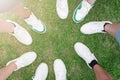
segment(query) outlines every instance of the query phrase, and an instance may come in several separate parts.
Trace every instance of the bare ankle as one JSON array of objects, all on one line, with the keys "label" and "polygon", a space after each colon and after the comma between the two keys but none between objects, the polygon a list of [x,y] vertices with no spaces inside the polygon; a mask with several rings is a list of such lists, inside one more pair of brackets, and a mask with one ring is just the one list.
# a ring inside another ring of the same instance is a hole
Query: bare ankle
[{"label": "bare ankle", "polygon": [[87,0],[89,4],[93,5],[94,4],[96,0]]},{"label": "bare ankle", "polygon": [[104,30],[107,32],[108,31],[110,26],[112,25],[108,23],[109,24],[104,25]]},{"label": "bare ankle", "polygon": [[15,24],[11,23],[7,26],[10,26],[10,28],[8,32],[9,33],[14,33]]},{"label": "bare ankle", "polygon": [[30,17],[31,13],[32,12],[27,9],[25,9],[25,13],[24,18],[26,19]]},{"label": "bare ankle", "polygon": [[10,66],[15,69],[17,68],[17,64],[16,66],[15,62],[11,62],[8,66]]}]

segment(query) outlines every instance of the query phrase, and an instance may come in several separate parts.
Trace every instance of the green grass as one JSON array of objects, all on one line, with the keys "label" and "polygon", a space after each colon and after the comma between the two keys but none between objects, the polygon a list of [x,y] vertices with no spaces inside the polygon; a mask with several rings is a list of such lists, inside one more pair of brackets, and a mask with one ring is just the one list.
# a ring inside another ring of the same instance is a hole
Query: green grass
[{"label": "green grass", "polygon": [[8,34],[2,33],[0,35],[0,68],[4,67],[7,62],[21,55],[26,52],[30,51],[34,51],[36,52],[38,56],[35,62],[31,65],[13,73],[8,79],[9,80],[31,80],[31,79],[34,74],[35,70],[40,63],[43,62],[47,63],[49,68],[49,73],[47,79],[48,80],[55,80],[55,78],[53,68],[53,63],[55,59],[59,58],[63,60],[66,66],[67,70],[67,80],[95,80],[95,76],[92,70],[90,70],[86,64],[75,52],[73,47],[76,42],[82,42],[89,47],[92,52],[94,53],[102,67],[112,76],[113,76],[115,80],[120,80],[120,50],[119,46],[120,47],[116,41],[112,36],[107,34],[103,34],[85,35],[81,33],[79,29],[83,24],[88,22],[91,21],[96,21],[109,20],[113,22],[114,23],[119,23],[120,19],[120,9],[119,4],[120,6],[120,1],[118,0],[97,0],[97,1],[92,9],[83,22],[82,22],[78,24],[74,23],[72,19],[73,12],[74,10],[81,1],[82,0],[68,0],[69,6],[69,14],[67,19],[63,20],[60,19],[57,15],[55,7],[56,7],[56,0],[24,0],[24,5],[28,7],[31,11],[33,11],[35,15],[45,23],[47,27],[47,30],[45,34],[38,34],[32,31],[28,26],[21,18],[10,13],[6,13],[6,14],[0,16],[2,20],[3,19],[9,19],[13,20],[17,22],[29,31],[33,39],[33,41],[32,45],[28,46],[26,46],[20,43],[12,36]]}]

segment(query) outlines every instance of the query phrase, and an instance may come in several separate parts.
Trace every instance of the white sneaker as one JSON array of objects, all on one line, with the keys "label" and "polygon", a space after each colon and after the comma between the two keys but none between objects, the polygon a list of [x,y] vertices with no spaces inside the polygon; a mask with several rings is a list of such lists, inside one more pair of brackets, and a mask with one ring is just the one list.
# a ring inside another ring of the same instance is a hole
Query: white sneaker
[{"label": "white sneaker", "polygon": [[94,54],[92,54],[88,47],[83,44],[84,43],[77,42],[74,46],[74,48],[76,52],[87,64],[90,69],[92,69],[89,65],[90,62],[91,64],[91,61],[96,60],[97,62],[96,56],[95,58]]},{"label": "white sneaker", "polygon": [[38,33],[44,33],[46,31],[46,27],[44,23],[36,18],[36,16],[32,13],[31,13],[30,17],[26,19],[25,20],[26,23],[30,25],[28,26],[34,31]]},{"label": "white sneaker", "polygon": [[95,22],[90,22],[83,25],[80,30],[81,30],[82,33],[87,34],[101,33],[105,33],[104,28],[105,23],[113,24],[111,23],[113,22],[107,21],[100,21],[102,22],[97,21]]},{"label": "white sneaker", "polygon": [[10,64],[11,62],[15,62],[16,66],[17,64],[17,69],[15,71],[19,70],[19,69],[27,66],[34,62],[37,56],[35,52],[28,52],[26,53],[25,53],[21,56],[13,60],[9,61],[6,65]]},{"label": "white sneaker", "polygon": [[32,42],[32,38],[28,32],[26,31],[28,30],[26,30],[18,24],[15,22],[8,20],[6,21],[12,23],[15,25],[14,31],[12,35],[15,36],[18,41],[26,45],[30,45]]},{"label": "white sneaker", "polygon": [[46,63],[41,63],[36,70],[35,75],[33,78],[33,80],[46,80],[48,73],[48,67]]},{"label": "white sneaker", "polygon": [[86,16],[89,12],[90,10],[90,9],[94,6],[87,2],[89,1],[86,0],[82,0],[82,1],[75,10],[73,16],[73,21],[77,23],[81,22]]},{"label": "white sneaker", "polygon": [[56,3],[56,9],[58,16],[62,19],[66,19],[68,15],[68,4],[67,0],[57,0]]},{"label": "white sneaker", "polygon": [[54,62],[54,68],[55,76],[56,80],[66,80],[66,73],[67,73],[65,65],[61,59],[56,59]]}]

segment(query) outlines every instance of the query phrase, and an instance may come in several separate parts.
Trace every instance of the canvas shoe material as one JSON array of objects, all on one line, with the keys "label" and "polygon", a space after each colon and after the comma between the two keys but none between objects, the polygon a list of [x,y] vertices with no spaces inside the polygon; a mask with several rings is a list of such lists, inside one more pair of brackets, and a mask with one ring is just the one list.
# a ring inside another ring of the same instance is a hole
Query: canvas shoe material
[{"label": "canvas shoe material", "polygon": [[34,31],[38,33],[44,33],[46,31],[46,27],[44,23],[40,20],[37,19],[35,15],[31,12],[31,14],[29,18],[25,19],[24,19],[27,24],[29,24],[29,27]]},{"label": "canvas shoe material", "polygon": [[107,21],[96,21],[92,22],[89,22],[83,25],[80,30],[82,33],[87,34],[101,33],[105,33],[104,28],[105,23],[113,24],[111,23],[113,22]]},{"label": "canvas shoe material", "polygon": [[90,62],[91,64],[91,61],[96,60],[97,62],[96,56],[95,58],[94,54],[92,54],[88,47],[83,44],[84,43],[78,42],[74,45],[75,52],[87,63],[87,64],[90,69],[92,69],[89,65]]},{"label": "canvas shoe material", "polygon": [[46,63],[41,63],[36,70],[35,75],[33,78],[33,80],[46,80],[48,73],[48,67]]},{"label": "canvas shoe material", "polygon": [[67,71],[65,65],[61,59],[56,59],[54,62],[54,68],[55,76],[56,80],[66,80],[66,75]]},{"label": "canvas shoe material", "polygon": [[25,53],[21,56],[13,60],[9,61],[6,65],[10,64],[11,62],[15,62],[16,66],[17,64],[17,69],[15,71],[19,70],[20,69],[29,65],[34,62],[37,56],[35,52],[28,52],[26,53]]},{"label": "canvas shoe material", "polygon": [[91,4],[86,1],[88,0],[82,0],[82,2],[78,5],[73,14],[73,21],[77,23],[81,22],[86,16],[88,14],[90,10],[93,6],[92,4],[91,6]]},{"label": "canvas shoe material", "polygon": [[66,19],[68,15],[68,4],[67,0],[57,0],[56,3],[56,9],[58,16],[62,19]]},{"label": "canvas shoe material", "polygon": [[14,31],[12,35],[20,42],[23,44],[28,45],[30,45],[32,42],[32,38],[25,28],[21,27],[20,25],[15,22],[8,20],[6,21],[12,23],[15,25]]}]

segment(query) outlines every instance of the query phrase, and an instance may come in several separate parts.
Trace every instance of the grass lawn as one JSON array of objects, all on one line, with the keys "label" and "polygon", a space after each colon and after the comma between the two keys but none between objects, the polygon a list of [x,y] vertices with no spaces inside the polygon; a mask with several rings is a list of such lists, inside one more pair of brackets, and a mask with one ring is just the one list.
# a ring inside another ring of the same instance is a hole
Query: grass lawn
[{"label": "grass lawn", "polygon": [[119,23],[120,21],[120,0],[97,0],[94,6],[87,17],[81,23],[77,24],[73,22],[72,18],[73,12],[74,10],[81,1],[82,0],[68,0],[69,6],[69,14],[67,19],[63,20],[58,17],[56,11],[56,0],[24,0],[24,5],[28,7],[31,11],[33,11],[35,15],[45,23],[47,27],[47,29],[46,33],[42,34],[38,34],[32,31],[25,22],[21,18],[10,13],[4,13],[6,14],[0,16],[1,19],[9,19],[13,20],[17,22],[29,31],[33,39],[33,41],[32,45],[28,46],[26,46],[20,43],[11,35],[5,33],[1,33],[0,36],[0,68],[4,67],[8,61],[13,59],[21,55],[26,52],[30,51],[34,51],[36,52],[38,56],[35,62],[31,65],[13,73],[8,79],[9,80],[31,80],[32,76],[34,76],[35,71],[38,65],[42,62],[44,62],[48,64],[49,69],[49,73],[47,79],[48,80],[55,80],[55,77],[53,69],[53,63],[55,59],[59,58],[63,60],[66,66],[67,70],[67,80],[95,80],[95,76],[92,70],[90,70],[86,64],[75,52],[73,47],[76,42],[82,42],[89,47],[92,52],[94,53],[102,67],[110,74],[114,77],[115,80],[120,80],[120,47],[116,41],[111,35],[107,34],[103,34],[85,35],[80,32],[80,27],[84,24],[90,21],[97,21],[108,20],[113,22],[114,23]]}]

